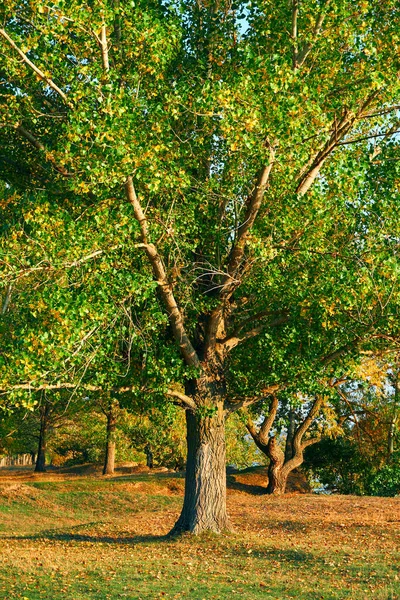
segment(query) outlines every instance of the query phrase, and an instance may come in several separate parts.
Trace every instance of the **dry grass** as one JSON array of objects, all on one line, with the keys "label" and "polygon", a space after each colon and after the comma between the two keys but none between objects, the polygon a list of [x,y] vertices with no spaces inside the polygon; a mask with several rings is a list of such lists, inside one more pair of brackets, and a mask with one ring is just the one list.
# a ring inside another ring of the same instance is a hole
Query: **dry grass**
[{"label": "dry grass", "polygon": [[235,532],[221,535],[185,536],[175,540],[166,537],[178,514],[182,499],[183,479],[171,474],[138,474],[101,479],[96,472],[76,475],[49,473],[43,477],[3,472],[0,481],[0,500],[1,528],[0,597],[5,599],[92,600],[175,598],[201,600],[241,597],[247,600],[296,598],[303,600],[360,599],[392,600],[400,598],[399,568],[400,564],[400,499],[367,498],[302,494],[287,494],[283,499],[267,497],[259,493],[262,482],[251,473],[232,478],[227,502]]}]

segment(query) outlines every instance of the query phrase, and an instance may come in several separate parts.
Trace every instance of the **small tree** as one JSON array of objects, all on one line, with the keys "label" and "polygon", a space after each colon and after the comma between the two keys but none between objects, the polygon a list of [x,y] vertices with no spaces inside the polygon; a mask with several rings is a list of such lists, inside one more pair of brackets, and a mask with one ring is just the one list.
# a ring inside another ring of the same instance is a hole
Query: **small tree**
[{"label": "small tree", "polygon": [[[276,423],[279,409],[279,399],[275,394],[270,401],[268,412],[261,419],[261,423],[257,428],[252,419],[248,419],[247,428],[257,446],[269,460],[267,494],[281,495],[285,493],[288,477],[291,472],[302,465],[304,458],[304,451],[308,446],[318,443],[321,439],[321,430],[315,431],[315,422],[320,412],[324,402],[324,397],[320,394],[313,399],[301,398],[303,401],[297,409],[289,404],[287,413],[286,426],[282,428]],[[314,426],[314,431],[309,435],[311,427]]]}]

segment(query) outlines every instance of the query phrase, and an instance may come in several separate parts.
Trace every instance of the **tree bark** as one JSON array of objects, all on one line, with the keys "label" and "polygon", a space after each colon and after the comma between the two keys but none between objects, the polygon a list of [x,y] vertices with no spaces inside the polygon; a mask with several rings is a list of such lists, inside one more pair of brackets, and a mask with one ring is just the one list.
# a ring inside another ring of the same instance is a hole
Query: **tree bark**
[{"label": "tree bark", "polygon": [[285,456],[284,454],[277,444],[275,437],[270,437],[267,448],[267,454],[270,458],[270,462],[268,470],[268,484],[266,492],[268,494],[280,495],[285,493],[289,471],[284,470],[283,468],[285,461]]},{"label": "tree bark", "polygon": [[303,441],[304,435],[309,429],[320,410],[323,402],[323,396],[317,396],[314,401],[307,415],[303,421],[296,429],[296,418],[295,411],[291,409],[289,415],[289,422],[285,447],[285,452],[280,448],[274,436],[268,438],[278,410],[278,399],[272,396],[268,414],[258,430],[250,420],[247,424],[247,428],[258,448],[271,460],[268,469],[268,482],[266,493],[279,495],[285,493],[288,477],[291,472],[302,464],[305,448],[310,445],[316,443],[320,440],[320,436],[312,437]]},{"label": "tree bark", "polygon": [[226,461],[225,438],[225,419],[223,401],[217,401],[215,413],[210,416],[205,415],[206,407],[202,407],[196,412],[186,411],[187,429],[187,446],[188,450],[186,472],[184,503],[181,514],[171,533],[191,532],[197,534],[206,531],[220,532],[229,529],[229,522],[226,509]]},{"label": "tree bark", "polygon": [[48,425],[49,407],[46,403],[45,405],[40,407],[40,428],[38,444],[38,448],[34,472],[46,472],[46,457],[47,435]]},{"label": "tree bark", "polygon": [[103,470],[103,475],[110,475],[114,474],[115,466],[116,442],[116,425],[117,421],[116,408],[115,404],[111,401],[107,414],[107,428],[106,445],[105,458]]}]

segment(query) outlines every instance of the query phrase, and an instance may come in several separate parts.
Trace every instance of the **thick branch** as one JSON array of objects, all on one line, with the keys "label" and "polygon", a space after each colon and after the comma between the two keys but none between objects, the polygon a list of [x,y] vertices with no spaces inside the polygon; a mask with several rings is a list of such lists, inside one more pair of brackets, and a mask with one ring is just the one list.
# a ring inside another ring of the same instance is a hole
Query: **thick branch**
[{"label": "thick branch", "polygon": [[293,448],[296,453],[297,448],[301,448],[301,445],[304,434],[307,432],[314,420],[314,419],[319,412],[321,408],[323,401],[323,396],[318,394],[308,414],[296,431],[293,441]]},{"label": "thick branch", "polygon": [[47,85],[51,88],[63,99],[66,104],[70,107],[72,106],[68,100],[67,96],[64,93],[58,86],[37,67],[15,43],[5,30],[0,28],[0,34],[13,48],[21,57],[26,64],[37,74],[40,79],[47,83]]},{"label": "thick branch", "polygon": [[183,318],[176,301],[162,261],[157,251],[156,247],[152,244],[148,243],[148,223],[136,194],[133,184],[132,178],[128,177],[126,184],[126,189],[127,197],[134,210],[135,217],[139,224],[141,232],[141,236],[144,246],[146,254],[151,265],[154,277],[159,287],[161,296],[168,313],[169,320],[173,331],[174,337],[180,349],[182,355],[187,365],[196,367],[200,367],[200,361],[196,352],[185,330]]},{"label": "thick branch", "polygon": [[[270,163],[260,172],[256,185],[252,194],[248,197],[245,217],[243,223],[238,227],[235,243],[230,255],[228,263],[228,275],[232,278],[239,266],[244,254],[245,246],[249,232],[253,226],[261,206],[264,195],[268,185],[269,179],[275,158],[274,150],[271,147],[270,154]],[[224,284],[229,285],[229,278]]]},{"label": "thick branch", "polygon": [[4,300],[2,304],[1,310],[1,314],[4,315],[7,311],[11,300],[12,292],[12,285],[8,284],[6,288],[6,292]]},{"label": "thick branch", "polygon": [[167,396],[173,398],[176,402],[178,404],[186,409],[189,409],[196,412],[197,406],[193,399],[185,394],[175,390],[168,390],[166,393]]},{"label": "thick branch", "polygon": [[269,434],[275,419],[279,405],[278,398],[274,395],[273,395],[270,403],[268,415],[267,414],[261,426],[258,431],[254,424],[250,418],[247,423],[246,426],[255,443],[262,452],[266,453],[269,440]]},{"label": "thick branch", "polygon": [[110,67],[109,64],[108,47],[107,38],[107,34],[106,25],[103,23],[99,37],[94,31],[93,33],[99,45],[101,50],[103,70],[107,73]]},{"label": "thick branch", "polygon": [[210,350],[214,351],[219,328],[223,318],[224,306],[226,302],[232,295],[240,282],[235,276],[244,255],[248,234],[253,226],[261,206],[264,195],[268,185],[270,175],[275,158],[274,149],[270,147],[270,161],[268,165],[263,168],[258,177],[256,185],[251,195],[247,199],[245,217],[243,223],[238,227],[236,238],[228,260],[227,272],[221,284],[219,294],[222,302],[211,314],[209,318],[205,339],[205,345],[204,354],[207,355]]},{"label": "thick branch", "polygon": [[317,437],[310,438],[302,442],[302,450],[304,450],[308,447],[321,441],[321,436],[315,436]]},{"label": "thick branch", "polygon": [[[317,19],[313,32],[313,38],[311,42],[305,43],[301,50],[297,51],[295,55],[295,60],[294,67],[295,69],[299,68],[303,65],[305,61],[315,44],[317,38],[321,32],[321,29],[326,16],[326,12],[320,12]],[[327,0],[324,8],[326,9],[330,2],[330,0]]]}]

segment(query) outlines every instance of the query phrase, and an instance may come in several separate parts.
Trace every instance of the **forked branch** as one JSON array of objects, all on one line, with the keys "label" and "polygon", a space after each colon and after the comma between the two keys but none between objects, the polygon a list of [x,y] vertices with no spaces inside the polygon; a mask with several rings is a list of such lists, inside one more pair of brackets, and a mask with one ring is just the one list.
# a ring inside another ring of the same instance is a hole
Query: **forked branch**
[{"label": "forked branch", "polygon": [[279,404],[278,398],[273,394],[269,407],[269,411],[259,429],[256,428],[252,420],[250,418],[246,425],[249,432],[257,446],[264,452],[265,452],[268,445],[269,438],[269,434],[271,430],[273,424],[278,410]]}]

